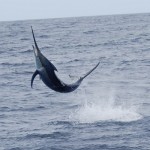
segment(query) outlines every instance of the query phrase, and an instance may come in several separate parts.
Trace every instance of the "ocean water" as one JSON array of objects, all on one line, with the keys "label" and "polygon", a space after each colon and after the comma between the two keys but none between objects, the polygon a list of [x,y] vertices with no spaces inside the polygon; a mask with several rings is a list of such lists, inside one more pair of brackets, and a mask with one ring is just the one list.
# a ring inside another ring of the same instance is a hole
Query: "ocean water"
[{"label": "ocean water", "polygon": [[[81,150],[150,150],[150,14],[137,14],[135,15],[126,15],[104,16],[39,20],[4,22],[0,22],[0,118],[0,150]],[[89,76],[85,79],[77,90],[71,93],[65,94],[55,92],[45,86],[37,76],[34,82],[34,87],[32,90],[30,86],[31,77],[35,69],[34,57],[32,48],[33,42],[30,26],[33,26],[38,44],[43,54],[55,65],[58,70],[57,76],[67,83],[72,83],[94,66],[100,61],[99,67]]]}]

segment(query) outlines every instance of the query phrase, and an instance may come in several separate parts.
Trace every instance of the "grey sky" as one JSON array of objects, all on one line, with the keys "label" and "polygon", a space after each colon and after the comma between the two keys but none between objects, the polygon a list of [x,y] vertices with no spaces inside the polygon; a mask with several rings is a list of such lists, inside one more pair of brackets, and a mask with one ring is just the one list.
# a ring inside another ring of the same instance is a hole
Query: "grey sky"
[{"label": "grey sky", "polygon": [[112,14],[120,14],[137,13],[141,13],[150,12],[150,0],[0,0],[0,21],[13,20],[37,19],[48,18],[60,18],[65,17],[84,16],[105,15]]}]

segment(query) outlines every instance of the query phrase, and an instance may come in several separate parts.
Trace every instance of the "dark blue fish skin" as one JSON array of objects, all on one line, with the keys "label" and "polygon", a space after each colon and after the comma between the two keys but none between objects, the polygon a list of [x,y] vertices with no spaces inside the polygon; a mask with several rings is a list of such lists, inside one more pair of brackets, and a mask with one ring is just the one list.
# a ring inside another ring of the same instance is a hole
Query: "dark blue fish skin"
[{"label": "dark blue fish skin", "polygon": [[33,48],[35,56],[36,63],[37,65],[39,64],[41,65],[36,67],[39,69],[35,71],[32,77],[31,82],[31,87],[32,87],[34,79],[35,78],[37,74],[39,74],[42,80],[45,84],[47,86],[51,89],[57,92],[63,93],[67,93],[72,92],[78,88],[83,80],[85,78],[98,67],[99,63],[92,69],[82,77],[74,83],[72,84],[67,84],[62,81],[56,76],[55,71],[57,71],[56,67],[43,55],[38,47],[32,27],[31,28],[34,41],[35,47],[33,45]]}]

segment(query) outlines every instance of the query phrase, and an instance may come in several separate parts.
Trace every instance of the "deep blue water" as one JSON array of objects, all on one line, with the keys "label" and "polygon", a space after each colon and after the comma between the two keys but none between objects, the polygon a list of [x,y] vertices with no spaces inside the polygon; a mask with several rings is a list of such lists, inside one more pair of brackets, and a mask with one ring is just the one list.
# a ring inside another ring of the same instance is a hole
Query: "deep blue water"
[{"label": "deep blue water", "polygon": [[[135,15],[125,15],[75,18],[57,19],[5,22],[0,22],[0,117],[0,150],[27,150],[31,149],[36,150],[150,150],[150,54],[150,14],[139,14]],[[78,89],[72,93],[64,94],[55,92],[45,86],[37,76],[34,82],[34,88],[31,90],[30,83],[31,77],[35,69],[34,57],[32,48],[33,42],[30,26],[33,26],[38,44],[43,54],[50,60],[51,60],[58,70],[57,74],[65,83],[72,83],[94,66],[100,60],[100,65],[91,75],[86,78]]]}]

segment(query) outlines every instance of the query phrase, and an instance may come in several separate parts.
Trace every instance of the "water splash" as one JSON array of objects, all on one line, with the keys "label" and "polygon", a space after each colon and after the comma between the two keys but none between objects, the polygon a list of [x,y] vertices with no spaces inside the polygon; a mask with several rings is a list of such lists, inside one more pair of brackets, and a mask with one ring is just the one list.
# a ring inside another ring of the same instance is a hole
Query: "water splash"
[{"label": "water splash", "polygon": [[135,108],[123,108],[122,106],[110,107],[112,106],[103,107],[99,105],[93,104],[88,104],[81,107],[77,110],[75,111],[74,116],[73,118],[81,123],[91,123],[101,121],[111,121],[128,122],[135,121],[140,119],[143,117],[138,113],[136,112]]},{"label": "water splash", "polygon": [[102,101],[97,103],[97,102],[88,103],[87,99],[84,99],[84,103],[79,107],[71,114],[70,118],[78,122],[83,123],[92,123],[102,121],[110,121],[125,122],[129,122],[136,121],[142,118],[142,114],[141,116],[138,112],[138,108],[134,106],[126,106],[122,103],[118,105],[116,103],[114,98],[113,97],[115,96],[111,96],[107,101],[105,98],[105,102],[103,99]]}]

